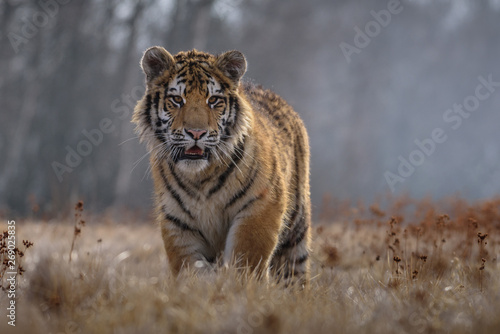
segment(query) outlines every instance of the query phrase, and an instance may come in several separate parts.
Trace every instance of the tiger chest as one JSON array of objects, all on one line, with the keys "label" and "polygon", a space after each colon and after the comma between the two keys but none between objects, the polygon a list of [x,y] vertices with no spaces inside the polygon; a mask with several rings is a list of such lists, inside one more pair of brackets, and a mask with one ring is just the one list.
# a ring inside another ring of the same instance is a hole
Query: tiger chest
[{"label": "tiger chest", "polygon": [[208,198],[204,196],[200,196],[199,198],[190,198],[185,200],[186,207],[191,212],[193,219],[191,220],[193,227],[201,231],[206,240],[207,246],[211,252],[220,253],[224,248],[231,222],[235,218],[230,215],[232,213],[225,209],[225,198],[219,194],[219,196]]}]

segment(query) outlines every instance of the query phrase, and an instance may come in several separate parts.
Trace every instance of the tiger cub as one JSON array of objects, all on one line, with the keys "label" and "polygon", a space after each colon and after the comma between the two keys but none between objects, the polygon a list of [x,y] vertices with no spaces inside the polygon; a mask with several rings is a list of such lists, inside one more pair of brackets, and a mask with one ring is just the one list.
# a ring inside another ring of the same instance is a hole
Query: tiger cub
[{"label": "tiger cub", "polygon": [[309,149],[308,138],[303,122],[290,106],[275,93],[241,81],[247,67],[244,55],[238,51],[229,51],[220,55],[213,55],[197,51],[181,52],[173,56],[162,47],[150,47],[143,55],[141,66],[146,76],[147,90],[135,108],[133,118],[140,139],[147,144],[154,183],[157,215],[170,267],[176,276],[183,267],[210,268],[218,261],[248,268],[262,277],[270,271],[280,279],[307,281],[310,231]]}]

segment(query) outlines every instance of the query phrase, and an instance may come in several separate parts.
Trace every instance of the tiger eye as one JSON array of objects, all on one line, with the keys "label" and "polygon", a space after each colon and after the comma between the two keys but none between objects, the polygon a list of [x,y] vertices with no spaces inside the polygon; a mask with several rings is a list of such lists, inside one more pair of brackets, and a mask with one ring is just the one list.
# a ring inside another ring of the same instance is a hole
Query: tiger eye
[{"label": "tiger eye", "polygon": [[210,104],[214,104],[218,99],[216,96],[212,96],[208,99],[208,103]]},{"label": "tiger eye", "polygon": [[175,103],[179,104],[183,103],[183,98],[180,96],[173,96],[172,98]]}]

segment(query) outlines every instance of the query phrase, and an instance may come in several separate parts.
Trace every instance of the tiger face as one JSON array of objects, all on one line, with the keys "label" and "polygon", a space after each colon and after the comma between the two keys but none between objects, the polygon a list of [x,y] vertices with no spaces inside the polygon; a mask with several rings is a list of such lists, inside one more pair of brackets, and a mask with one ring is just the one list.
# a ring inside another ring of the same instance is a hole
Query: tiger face
[{"label": "tiger face", "polygon": [[238,102],[238,86],[239,80],[246,70],[246,60],[239,51],[230,51],[218,57],[196,51],[182,52],[173,57],[162,47],[154,47],[146,50],[141,63],[147,78],[147,84],[145,113],[139,123],[143,128],[141,137],[147,139],[151,151],[162,159],[166,159],[175,164],[183,171],[195,173],[205,169],[213,162],[229,158],[234,146],[244,127],[244,117],[238,117],[243,113]]},{"label": "tiger face", "polygon": [[173,162],[183,164],[189,169],[200,169],[207,165],[210,159],[215,159],[218,153],[218,149],[226,127],[228,114],[227,102],[228,98],[222,87],[215,78],[193,66],[196,78],[203,78],[195,85],[186,88],[186,78],[179,74],[175,76],[167,86],[167,94],[164,106],[159,116],[161,123],[160,129],[164,135],[165,142],[171,150],[169,155]]}]

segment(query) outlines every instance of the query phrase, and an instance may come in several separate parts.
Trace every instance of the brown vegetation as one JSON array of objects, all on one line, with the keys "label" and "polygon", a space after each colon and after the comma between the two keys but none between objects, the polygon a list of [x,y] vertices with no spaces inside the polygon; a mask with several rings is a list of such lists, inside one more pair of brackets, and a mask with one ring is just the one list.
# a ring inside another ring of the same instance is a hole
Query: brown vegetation
[{"label": "brown vegetation", "polygon": [[[116,222],[103,218],[87,218],[87,226],[74,246],[71,263],[68,254],[75,232],[73,222],[17,222],[17,237],[33,240],[35,245],[23,258],[24,276],[18,276],[17,327],[9,327],[5,319],[0,322],[1,333],[77,333],[152,333],[156,332],[169,333],[330,333],[335,332],[396,333],[469,332],[496,333],[500,325],[500,266],[498,262],[500,251],[500,199],[471,203],[458,199],[437,201],[402,198],[387,205],[375,204],[371,206],[329,203],[329,213],[323,213],[314,230],[311,284],[302,292],[273,282],[259,282],[246,273],[223,267],[216,273],[196,275],[187,270],[179,279],[170,278],[160,234],[154,225],[128,222]],[[0,303],[3,310],[8,300],[6,294],[0,293]]]}]

